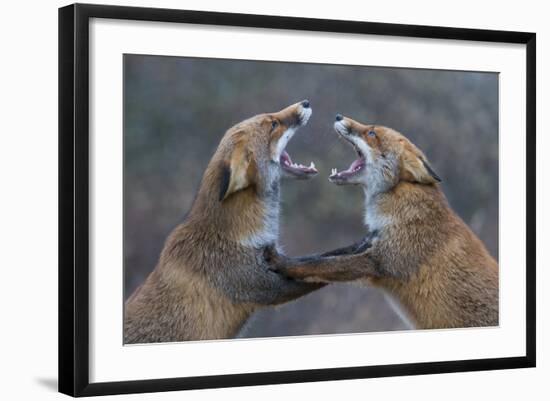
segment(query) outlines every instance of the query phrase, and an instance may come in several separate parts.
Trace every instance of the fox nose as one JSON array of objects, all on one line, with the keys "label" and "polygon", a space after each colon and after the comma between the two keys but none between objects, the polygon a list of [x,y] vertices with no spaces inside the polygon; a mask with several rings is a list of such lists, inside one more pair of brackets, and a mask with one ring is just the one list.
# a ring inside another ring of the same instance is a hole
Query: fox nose
[{"label": "fox nose", "polygon": [[337,116],[335,117],[336,121],[340,121],[343,120],[343,115],[339,113],[335,115]]},{"label": "fox nose", "polygon": [[304,100],[301,102],[301,106],[304,108],[308,108],[310,107],[310,103],[309,100]]}]

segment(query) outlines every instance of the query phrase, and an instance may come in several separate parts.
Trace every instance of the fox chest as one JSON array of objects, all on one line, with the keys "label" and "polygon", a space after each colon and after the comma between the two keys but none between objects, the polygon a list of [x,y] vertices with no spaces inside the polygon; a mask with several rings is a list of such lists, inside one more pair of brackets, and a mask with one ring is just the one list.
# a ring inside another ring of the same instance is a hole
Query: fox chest
[{"label": "fox chest", "polygon": [[380,211],[376,205],[366,205],[365,209],[364,222],[365,226],[371,231],[380,231],[394,223],[392,217]]},{"label": "fox chest", "polygon": [[279,236],[279,209],[275,206],[271,206],[257,223],[249,227],[247,231],[240,239],[240,244],[245,247],[258,249],[271,244],[277,244]]}]

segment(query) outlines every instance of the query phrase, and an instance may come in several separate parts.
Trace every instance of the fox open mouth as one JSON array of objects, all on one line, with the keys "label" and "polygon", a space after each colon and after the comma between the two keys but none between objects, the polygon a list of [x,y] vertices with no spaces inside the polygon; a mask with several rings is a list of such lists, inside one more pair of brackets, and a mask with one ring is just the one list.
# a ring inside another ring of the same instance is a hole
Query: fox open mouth
[{"label": "fox open mouth", "polygon": [[315,167],[315,165],[312,161],[309,166],[305,166],[301,164],[294,163],[289,155],[284,149],[279,159],[281,168],[287,173],[297,178],[309,178],[315,176],[318,172]]},{"label": "fox open mouth", "polygon": [[329,180],[335,183],[342,183],[357,175],[365,168],[366,164],[365,157],[356,145],[352,143],[353,146],[358,156],[358,158],[352,162],[348,169],[340,172],[338,172],[336,168],[333,168]]}]

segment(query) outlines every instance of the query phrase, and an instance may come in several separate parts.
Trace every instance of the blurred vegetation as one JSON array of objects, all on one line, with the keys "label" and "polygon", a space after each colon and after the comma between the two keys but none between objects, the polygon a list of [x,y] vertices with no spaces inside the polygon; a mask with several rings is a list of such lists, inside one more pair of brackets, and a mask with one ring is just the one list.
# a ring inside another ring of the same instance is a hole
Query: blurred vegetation
[{"label": "blurred vegetation", "polygon": [[[422,149],[443,181],[442,185],[451,205],[480,237],[494,256],[498,258],[498,74],[491,73],[226,60],[132,55],[124,55],[124,231],[125,296],[129,296],[154,268],[165,239],[171,229],[182,221],[192,202],[203,172],[220,139],[229,127],[255,114],[276,111],[292,103],[307,98],[312,102],[313,114],[308,125],[299,131],[287,148],[294,161],[306,164],[313,160],[321,174],[309,182],[287,181],[282,182],[282,201],[281,242],[287,254],[295,256],[328,250],[354,242],[363,232],[363,193],[358,187],[337,187],[327,181],[331,167],[346,168],[355,156],[353,150],[338,139],[332,128],[335,113],[340,112],[362,122],[386,125],[403,133]],[[248,337],[353,332],[403,329],[403,324],[378,290],[361,288],[352,284],[329,286],[292,303],[258,313],[245,332]]]}]

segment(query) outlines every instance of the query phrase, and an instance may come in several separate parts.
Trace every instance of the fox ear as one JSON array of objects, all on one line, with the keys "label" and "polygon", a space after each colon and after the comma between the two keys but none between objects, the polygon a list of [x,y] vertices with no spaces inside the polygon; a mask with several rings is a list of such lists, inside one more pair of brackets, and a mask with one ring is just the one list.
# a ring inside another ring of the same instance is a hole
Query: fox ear
[{"label": "fox ear", "polygon": [[441,179],[435,172],[428,163],[422,156],[417,156],[413,154],[409,154],[403,158],[403,167],[402,178],[407,181],[417,182],[423,184],[434,184],[441,181]]},{"label": "fox ear", "polygon": [[429,163],[425,160],[422,158],[420,159],[423,165],[423,166],[434,181],[435,184],[435,182],[439,182],[443,181],[441,179],[431,167]]},{"label": "fox ear", "polygon": [[223,162],[221,176],[220,185],[219,200],[222,201],[226,199],[230,194],[249,187],[252,183],[250,171],[251,167],[250,153],[242,143],[237,143],[229,159]]}]

